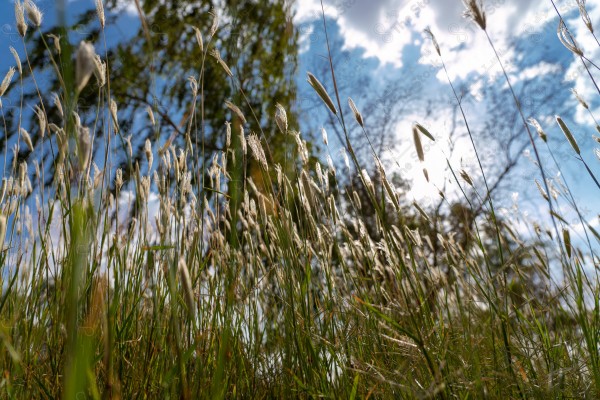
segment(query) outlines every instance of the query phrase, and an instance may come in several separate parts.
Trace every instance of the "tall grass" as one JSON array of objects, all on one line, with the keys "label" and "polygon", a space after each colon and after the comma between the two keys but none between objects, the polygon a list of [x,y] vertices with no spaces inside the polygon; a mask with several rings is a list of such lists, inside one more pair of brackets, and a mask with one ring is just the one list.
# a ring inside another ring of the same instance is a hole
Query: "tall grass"
[{"label": "tall grass", "polygon": [[[597,274],[585,270],[599,261],[593,251],[600,236],[591,226],[586,226],[567,183],[561,186],[565,197],[578,214],[587,238],[588,249],[579,249],[570,241],[573,228],[552,204],[556,191],[545,178],[540,185],[554,222],[554,232],[537,229],[527,236],[495,214],[493,200],[467,173],[451,171],[457,187],[466,194],[465,182],[479,192],[477,205],[465,194],[463,211],[489,210],[462,233],[443,229],[441,218],[417,203],[413,216],[379,159],[357,160],[348,134],[345,146],[350,157],[343,168],[311,162],[301,135],[289,126],[285,108],[278,105],[273,115],[280,130],[297,149],[284,167],[274,164],[264,136],[245,132],[246,116],[234,103],[223,104],[231,110],[224,150],[204,166],[198,134],[204,136],[204,63],[211,54],[231,78],[236,78],[211,42],[219,24],[215,22],[206,38],[195,28],[203,58],[198,76],[189,79],[194,111],[202,126],[197,133],[190,124],[180,146],[173,136],[163,145],[149,142],[145,144],[146,166],[129,163],[129,171],[112,171],[111,139],[119,142],[131,160],[131,144],[119,128],[117,104],[110,97],[110,61],[96,56],[90,44],[80,44],[73,71],[56,67],[70,64],[70,51],[46,48],[62,87],[55,104],[63,110],[61,120],[48,121],[43,101],[35,108],[42,139],[33,144],[27,131],[20,132],[18,146],[31,146],[31,163],[48,146],[57,157],[52,188],[32,193],[28,164],[6,164],[1,196],[0,237],[4,246],[0,256],[0,371],[0,398],[223,398],[227,397],[434,398],[590,398],[600,397],[600,295]],[[333,92],[310,73],[309,82],[347,133],[345,115],[352,115],[368,139],[368,120],[349,99],[350,110],[343,109],[332,67]],[[98,86],[98,116],[92,127],[83,126],[77,114],[77,95],[87,85]],[[102,169],[93,162],[92,128],[108,133]],[[485,31],[485,14],[477,1],[467,2],[471,16]],[[434,138],[421,124],[413,132],[423,161],[420,134]],[[43,183],[44,165],[35,167],[32,178]],[[260,172],[249,177],[246,166],[253,159]],[[28,30],[18,1],[19,31]],[[345,177],[357,174],[361,187],[348,184]],[[96,2],[102,29],[105,23],[102,2]],[[524,127],[534,147],[536,141],[523,116]],[[231,190],[236,174],[241,170],[238,191]],[[577,146],[563,121],[561,125],[573,147]],[[154,111],[149,107],[147,122],[155,125]],[[402,223],[410,216],[418,225]],[[10,86],[14,69],[5,80]],[[541,175],[546,167],[538,158]],[[467,127],[469,117],[461,107]],[[129,186],[122,176],[132,176]],[[476,138],[469,132],[475,150]],[[368,171],[378,171],[374,180]]]}]

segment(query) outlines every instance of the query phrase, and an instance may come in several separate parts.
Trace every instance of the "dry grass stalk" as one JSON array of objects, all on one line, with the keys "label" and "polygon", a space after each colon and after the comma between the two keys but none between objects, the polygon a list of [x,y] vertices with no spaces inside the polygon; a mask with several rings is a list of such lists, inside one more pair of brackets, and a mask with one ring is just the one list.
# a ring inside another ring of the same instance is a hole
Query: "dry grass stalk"
[{"label": "dry grass stalk", "polygon": [[441,56],[441,53],[439,45],[433,33],[430,28],[426,28],[425,31],[430,37],[431,39],[438,56]]},{"label": "dry grass stalk", "polygon": [[460,171],[460,175],[466,183],[470,185],[472,187],[474,187],[473,181],[472,180],[468,173],[464,170],[464,169]]},{"label": "dry grass stalk", "polygon": [[321,83],[312,73],[308,72],[308,81],[309,83],[317,93],[319,96],[334,115],[337,115],[337,111],[332,100],[324,87]]},{"label": "dry grass stalk", "polygon": [[430,140],[435,141],[435,139],[433,136],[425,127],[418,123],[416,123],[415,126],[419,131],[430,139]]},{"label": "dry grass stalk", "polygon": [[357,122],[360,126],[364,128],[364,123],[363,118],[361,114],[358,110],[355,104],[351,98],[348,98],[348,103],[352,111]]},{"label": "dry grass stalk", "polygon": [[577,0],[577,2],[582,20],[589,31],[593,34],[594,32],[593,26],[590,18],[585,6],[585,0]]},{"label": "dry grass stalk", "polygon": [[563,20],[561,19],[558,26],[557,33],[559,39],[564,46],[569,50],[575,54],[581,57],[583,56],[583,51],[578,45],[575,39],[569,31],[566,26]]},{"label": "dry grass stalk", "polygon": [[578,101],[582,107],[583,107],[587,110],[589,110],[589,106],[585,100],[581,97],[575,88],[572,88],[571,91]]},{"label": "dry grass stalk", "polygon": [[246,124],[247,121],[242,112],[236,105],[231,102],[227,100],[226,102],[225,100],[225,105],[240,119],[242,124]]},{"label": "dry grass stalk", "polygon": [[225,62],[221,57],[220,53],[217,49],[213,49],[210,53],[216,60],[221,66],[229,77],[233,77],[233,73]]},{"label": "dry grass stalk", "polygon": [[424,153],[417,128],[413,126],[413,137],[416,150],[418,157],[421,162],[424,162]]},{"label": "dry grass stalk", "polygon": [[117,115],[118,108],[117,110],[117,105],[114,99],[111,98],[109,105],[110,112],[113,123],[113,127],[115,131],[115,132],[119,132],[118,113]]},{"label": "dry grass stalk", "polygon": [[204,48],[202,36],[201,31],[196,26],[192,26],[193,31],[194,29],[196,40],[197,42],[199,47],[200,53],[203,53],[204,52]]},{"label": "dry grass stalk", "polygon": [[536,178],[535,182],[536,186],[537,186],[538,190],[542,196],[545,200],[549,201],[549,197],[545,190],[544,189],[541,185],[539,181]]},{"label": "dry grass stalk", "polygon": [[24,128],[20,128],[20,131],[22,139],[23,139],[30,151],[33,151],[34,149],[31,138],[29,134]]},{"label": "dry grass stalk", "polygon": [[580,154],[580,150],[578,145],[574,137],[562,119],[558,116],[556,116],[556,120],[562,131],[574,150],[579,156]]},{"label": "dry grass stalk", "polygon": [[546,135],[538,121],[534,118],[530,118],[529,121],[529,122],[536,130],[541,139],[545,142],[547,142],[547,135]]}]

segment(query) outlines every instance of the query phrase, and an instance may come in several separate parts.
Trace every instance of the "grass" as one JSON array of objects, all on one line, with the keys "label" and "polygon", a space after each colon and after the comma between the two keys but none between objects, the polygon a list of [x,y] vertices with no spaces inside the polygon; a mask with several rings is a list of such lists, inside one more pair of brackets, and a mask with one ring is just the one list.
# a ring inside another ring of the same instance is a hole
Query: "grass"
[{"label": "grass", "polygon": [[[566,182],[560,188],[567,202],[577,211],[587,238],[587,248],[577,249],[570,240],[573,227],[558,212],[556,192],[544,178],[539,185],[553,220],[553,230],[538,229],[529,236],[520,235],[511,223],[496,216],[486,188],[474,204],[465,190],[481,190],[467,173],[451,170],[456,185],[465,195],[461,216],[485,208],[463,232],[448,230],[440,215],[418,203],[410,212],[376,156],[376,180],[368,176],[373,162],[356,159],[336,84],[331,93],[310,73],[310,83],[346,133],[348,160],[346,168],[309,162],[302,138],[288,126],[285,108],[278,106],[274,116],[281,131],[296,147],[295,158],[285,161],[296,169],[293,175],[273,163],[263,136],[244,133],[245,116],[235,104],[223,105],[233,112],[225,152],[200,168],[208,172],[207,181],[195,178],[199,157],[187,143],[198,142],[191,124],[180,148],[172,139],[159,149],[158,143],[147,143],[145,153],[151,172],[130,163],[131,187],[121,181],[124,171],[117,171],[113,180],[108,154],[102,170],[91,163],[89,131],[73,116],[81,86],[98,84],[98,110],[110,110],[110,121],[98,114],[97,126],[127,147],[109,91],[110,75],[94,81],[95,60],[86,45],[80,47],[74,72],[56,70],[63,85],[59,98],[65,117],[50,124],[40,146],[48,142],[57,157],[57,173],[44,203],[32,213],[28,208],[31,183],[26,164],[13,163],[10,177],[3,180],[0,225],[5,250],[0,253],[0,371],[0,398],[229,398],[233,397],[422,398],[595,398],[600,396],[600,297],[598,275],[584,269],[598,262],[593,241],[600,241],[599,233],[585,224]],[[202,109],[203,67],[191,84],[195,110]],[[477,1],[468,2],[471,17],[485,30],[485,15]],[[368,125],[351,99],[351,114],[368,138]],[[239,191],[232,189],[230,172],[239,166],[243,172]],[[129,196],[135,205],[132,218],[122,219],[124,200]],[[198,40],[204,55],[219,54],[210,40]],[[55,67],[71,55],[47,49]],[[421,124],[414,129],[415,142],[421,147],[420,134],[434,138]],[[574,149],[580,150],[562,119],[560,125]],[[154,198],[160,206],[154,222],[148,205]],[[260,172],[249,177],[246,166],[254,159]],[[358,174],[360,185],[345,185],[344,177]],[[234,76],[224,60],[216,56],[226,75]],[[522,117],[534,147],[539,143]],[[42,180],[43,164],[31,177]],[[35,113],[43,122],[45,113],[43,105]],[[477,138],[468,133],[478,157]],[[538,159],[541,177],[548,167]],[[150,125],[155,121],[152,109],[148,109]],[[104,29],[101,2],[98,11]]]}]

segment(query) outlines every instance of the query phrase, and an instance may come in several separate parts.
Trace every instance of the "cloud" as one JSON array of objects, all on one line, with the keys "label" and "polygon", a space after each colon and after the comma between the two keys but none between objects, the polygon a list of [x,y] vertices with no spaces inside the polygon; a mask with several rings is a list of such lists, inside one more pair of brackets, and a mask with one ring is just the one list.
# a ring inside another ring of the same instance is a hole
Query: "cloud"
[{"label": "cloud", "polygon": [[[484,35],[474,24],[463,17],[464,7],[460,1],[434,0],[324,0],[324,8],[326,16],[334,18],[339,24],[346,48],[365,48],[364,57],[375,57],[382,63],[400,67],[405,64],[402,55],[405,47],[414,44],[414,35],[420,35],[425,28],[431,27],[449,58],[450,73],[453,78],[459,77],[463,78],[473,71],[486,72],[487,61],[493,58],[493,54]],[[516,36],[529,34],[535,30],[537,26],[552,15],[548,4],[534,0],[506,0],[498,2],[490,2],[485,6],[488,22],[488,31],[506,58],[514,54],[506,49],[508,41]],[[302,23],[320,18],[321,14],[320,0],[304,0],[296,6],[296,21]]]}]

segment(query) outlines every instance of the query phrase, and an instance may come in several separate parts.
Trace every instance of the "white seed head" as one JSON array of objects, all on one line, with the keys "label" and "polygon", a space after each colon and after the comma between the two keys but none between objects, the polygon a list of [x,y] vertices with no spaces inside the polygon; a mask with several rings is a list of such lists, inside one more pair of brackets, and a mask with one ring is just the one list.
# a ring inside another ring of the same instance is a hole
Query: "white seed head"
[{"label": "white seed head", "polygon": [[11,46],[10,45],[10,50],[15,60],[16,65],[20,75],[22,76],[22,66],[20,58],[16,50]]},{"label": "white seed head", "polygon": [[89,128],[80,125],[78,128],[78,142],[79,162],[80,168],[83,170],[87,169],[88,164],[90,160],[91,153],[92,141]]},{"label": "white seed head", "polygon": [[229,148],[231,143],[231,123],[228,121],[225,122],[226,128],[226,148]]},{"label": "white seed head", "polygon": [[200,53],[203,53],[204,51],[203,41],[201,32],[197,27],[193,26],[192,27],[195,32],[195,36],[200,50]]},{"label": "white seed head", "polygon": [[20,128],[20,131],[22,139],[23,139],[30,151],[33,151],[34,149],[31,138],[29,134],[24,128]]},{"label": "white seed head", "polygon": [[103,87],[106,83],[106,65],[101,59],[99,55],[95,54],[93,59],[94,63],[94,74],[97,80],[98,85],[99,87]]},{"label": "white seed head", "polygon": [[53,34],[48,34],[46,35],[52,39],[53,39],[53,44],[55,49],[60,56],[61,53],[60,36]]},{"label": "white seed head", "polygon": [[52,97],[53,101],[53,103],[56,107],[58,111],[61,118],[64,118],[64,114],[61,102],[59,97],[58,94],[54,93],[53,93]]},{"label": "white seed head", "polygon": [[530,118],[528,122],[535,128],[538,133],[538,134],[543,141],[546,142],[547,140],[547,136],[543,130],[539,122],[534,118]]},{"label": "white seed head", "polygon": [[265,170],[268,170],[268,166],[265,154],[259,139],[255,133],[251,133],[247,138],[248,144],[255,159],[262,165]]},{"label": "white seed head", "polygon": [[76,54],[76,68],[75,72],[76,80],[76,87],[78,92],[81,92],[88,82],[91,76],[96,71],[95,51],[94,46],[90,43],[86,41],[82,41],[80,44]]},{"label": "white seed head", "polygon": [[111,118],[112,116],[113,125],[115,132],[119,132],[118,114],[118,110],[117,105],[114,99],[111,98],[109,106],[110,110]]},{"label": "white seed head", "polygon": [[151,106],[147,106],[146,109],[146,111],[150,120],[152,125],[155,126],[156,123],[153,111]]},{"label": "white seed head", "polygon": [[309,83],[317,93],[322,100],[332,113],[335,115],[337,114],[337,111],[332,100],[331,99],[323,85],[321,83],[312,73],[308,72],[308,81]]},{"label": "white seed head", "polygon": [[37,105],[34,107],[34,111],[38,119],[38,123],[40,128],[40,136],[44,139],[45,135],[47,127],[47,121],[46,116],[42,109]]},{"label": "white seed head", "polygon": [[326,130],[322,127],[321,129],[322,139],[325,146],[328,146],[328,138]]},{"label": "white seed head", "polygon": [[211,12],[210,15],[212,15],[213,18],[211,26],[209,33],[210,38],[212,38],[218,29],[219,23],[218,14],[217,16],[216,12]]},{"label": "white seed head", "polygon": [[220,53],[217,49],[213,49],[210,53],[216,60],[221,66],[229,77],[233,77],[233,73],[232,72],[226,63],[221,57]]},{"label": "white seed head", "polygon": [[153,161],[153,154],[152,150],[151,141],[148,139],[146,139],[145,144],[145,149],[144,149],[148,164],[148,170],[150,171],[152,167]]},{"label": "white seed head", "polygon": [[18,32],[21,37],[25,37],[27,30],[27,25],[25,21],[24,14],[24,5],[19,1],[21,0],[16,0],[15,3],[15,15],[17,27]]},{"label": "white seed head", "polygon": [[0,85],[0,97],[2,97],[5,93],[9,86],[11,82],[15,72],[15,68],[14,67],[10,67],[1,84]]},{"label": "white seed head", "polygon": [[97,14],[100,24],[103,30],[105,27],[105,16],[104,9],[103,5],[102,0],[96,0],[95,5],[96,3],[96,8]]},{"label": "white seed head", "polygon": [[277,103],[276,106],[275,119],[278,127],[282,133],[286,133],[288,129],[288,123],[287,116],[286,112],[284,108],[281,104]]},{"label": "white seed head", "polygon": [[35,27],[40,27],[42,22],[43,17],[42,13],[35,3],[31,0],[25,0],[24,6],[27,14],[27,18],[30,20]]},{"label": "white seed head", "polygon": [[358,110],[354,102],[351,98],[348,98],[348,103],[354,115],[355,119],[360,126],[363,127],[364,127],[364,123],[363,118],[361,114]]}]

